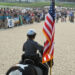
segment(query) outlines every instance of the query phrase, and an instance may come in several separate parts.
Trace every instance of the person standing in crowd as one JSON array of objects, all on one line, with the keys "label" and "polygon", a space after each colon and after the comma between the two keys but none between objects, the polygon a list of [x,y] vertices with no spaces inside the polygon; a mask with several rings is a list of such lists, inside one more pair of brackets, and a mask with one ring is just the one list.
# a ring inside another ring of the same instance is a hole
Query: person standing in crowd
[{"label": "person standing in crowd", "polygon": [[58,23],[60,16],[60,12],[58,11],[57,10],[55,14],[56,22],[57,23]]},{"label": "person standing in crowd", "polygon": [[70,22],[74,22],[74,12],[72,10],[69,14],[69,18]]},{"label": "person standing in crowd", "polygon": [[68,10],[64,9],[64,20],[66,23],[67,15],[67,11]]},{"label": "person standing in crowd", "polygon": [[65,20],[64,9],[62,9],[61,14],[61,22],[64,22]]},{"label": "person standing in crowd", "polygon": [[22,15],[20,13],[19,15],[19,19],[20,25],[23,25]]}]

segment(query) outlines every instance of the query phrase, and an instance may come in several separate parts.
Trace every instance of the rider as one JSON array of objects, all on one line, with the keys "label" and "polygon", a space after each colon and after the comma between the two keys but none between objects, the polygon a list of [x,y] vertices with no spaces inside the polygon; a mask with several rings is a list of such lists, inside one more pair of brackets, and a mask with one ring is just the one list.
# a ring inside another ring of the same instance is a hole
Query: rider
[{"label": "rider", "polygon": [[29,29],[27,33],[27,38],[28,38],[26,42],[24,43],[23,48],[24,54],[22,56],[22,61],[23,63],[25,59],[28,58],[32,60],[34,60],[35,64],[36,65],[40,67],[43,71],[44,75],[48,75],[48,67],[43,64],[40,64],[41,62],[39,55],[38,56],[37,51],[38,49],[40,53],[43,54],[43,46],[39,44],[35,41],[34,41],[36,34],[35,30],[33,29]]},{"label": "rider", "polygon": [[23,58],[24,61],[24,55],[26,59],[26,57],[27,57],[35,61],[35,63],[37,58],[37,61],[41,61],[39,59],[39,54],[38,56],[37,51],[38,49],[41,54],[43,53],[43,46],[34,41],[36,34],[35,30],[33,29],[29,29],[27,33],[27,37],[28,37],[27,41],[24,43],[23,48],[24,53]]}]

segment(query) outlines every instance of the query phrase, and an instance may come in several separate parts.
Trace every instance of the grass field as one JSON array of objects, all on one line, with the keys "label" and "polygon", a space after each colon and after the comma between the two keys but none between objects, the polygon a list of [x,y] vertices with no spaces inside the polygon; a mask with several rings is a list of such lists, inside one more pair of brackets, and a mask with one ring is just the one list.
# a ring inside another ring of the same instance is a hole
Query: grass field
[{"label": "grass field", "polygon": [[41,7],[46,6],[51,4],[48,2],[44,3],[46,2],[39,2],[37,3],[0,3],[0,5],[7,6],[14,6],[27,7]]},{"label": "grass field", "polygon": [[[13,6],[26,7],[40,7],[49,6],[51,4],[48,2],[43,2],[31,3],[1,3],[0,1],[0,7],[1,5],[6,6]],[[61,6],[66,7],[75,8],[75,3],[72,4],[68,3],[56,3],[57,6]]]}]

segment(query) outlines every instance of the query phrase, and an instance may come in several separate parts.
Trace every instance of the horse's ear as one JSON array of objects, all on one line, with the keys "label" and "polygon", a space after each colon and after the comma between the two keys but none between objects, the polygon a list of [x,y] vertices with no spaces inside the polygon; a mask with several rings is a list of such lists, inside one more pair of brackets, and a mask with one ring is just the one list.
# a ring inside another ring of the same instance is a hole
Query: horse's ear
[{"label": "horse's ear", "polygon": [[18,70],[14,71],[13,71],[8,74],[10,75],[23,75],[21,74],[23,73]]}]

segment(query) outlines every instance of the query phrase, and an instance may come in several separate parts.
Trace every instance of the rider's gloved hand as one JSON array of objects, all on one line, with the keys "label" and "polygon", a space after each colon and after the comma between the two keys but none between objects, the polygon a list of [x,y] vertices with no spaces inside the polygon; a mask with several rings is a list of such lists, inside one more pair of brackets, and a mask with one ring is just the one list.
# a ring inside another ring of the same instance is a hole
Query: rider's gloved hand
[{"label": "rider's gloved hand", "polygon": [[48,62],[47,63],[51,69],[52,66],[53,68],[54,63],[53,59]]}]

